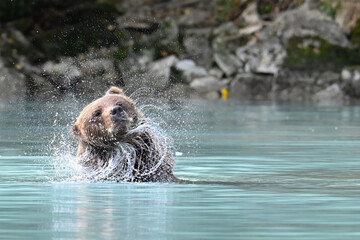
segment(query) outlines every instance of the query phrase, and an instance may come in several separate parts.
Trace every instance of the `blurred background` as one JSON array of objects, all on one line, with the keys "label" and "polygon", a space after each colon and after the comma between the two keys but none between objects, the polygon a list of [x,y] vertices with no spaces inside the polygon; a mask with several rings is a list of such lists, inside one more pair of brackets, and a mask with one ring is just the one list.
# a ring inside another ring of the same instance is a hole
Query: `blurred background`
[{"label": "blurred background", "polygon": [[70,95],[91,97],[100,95],[111,85],[121,86],[130,93],[142,87],[149,88],[152,95],[173,98],[231,99],[288,101],[345,104],[356,102],[360,97],[360,1],[351,0],[149,0],[0,0],[0,100],[26,99],[37,98],[41,99],[62,98]]}]

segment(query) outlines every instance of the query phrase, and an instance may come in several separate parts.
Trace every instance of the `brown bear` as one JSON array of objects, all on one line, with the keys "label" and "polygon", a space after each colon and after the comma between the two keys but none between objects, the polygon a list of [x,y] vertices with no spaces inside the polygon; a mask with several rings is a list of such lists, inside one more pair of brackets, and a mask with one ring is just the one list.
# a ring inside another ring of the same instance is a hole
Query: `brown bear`
[{"label": "brown bear", "polygon": [[85,176],[88,180],[99,181],[106,180],[132,182],[174,182],[179,180],[173,174],[173,169],[174,161],[171,153],[164,142],[155,134],[156,130],[137,108],[135,104],[129,97],[125,96],[121,89],[115,87],[111,87],[104,96],[91,103],[83,109],[72,129],[72,134],[78,144],[77,158],[79,163],[85,171]]}]

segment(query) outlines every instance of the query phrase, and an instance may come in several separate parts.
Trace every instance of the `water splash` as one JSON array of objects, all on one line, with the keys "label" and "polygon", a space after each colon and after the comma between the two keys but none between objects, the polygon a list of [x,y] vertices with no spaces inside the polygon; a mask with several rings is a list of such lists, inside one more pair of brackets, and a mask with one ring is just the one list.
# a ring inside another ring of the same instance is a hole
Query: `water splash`
[{"label": "water splash", "polygon": [[[53,172],[47,174],[50,181],[60,182],[65,181],[102,181],[106,179],[108,181],[128,181],[134,178],[134,173],[141,172],[146,176],[156,171],[163,162],[169,151],[173,150],[173,141],[171,137],[167,135],[160,125],[166,124],[161,119],[160,114],[164,108],[157,105],[145,103],[144,105],[139,104],[138,108],[147,112],[152,111],[151,117],[145,119],[134,129],[129,132],[128,135],[137,136],[141,134],[147,134],[149,138],[153,140],[154,144],[150,150],[141,138],[133,140],[133,143],[119,143],[115,151],[109,153],[108,157],[109,161],[100,168],[94,168],[84,167],[84,161],[91,161],[87,152],[79,159],[75,157],[76,147],[76,143],[72,138],[69,130],[75,121],[77,114],[80,110],[72,110],[74,113],[67,111],[55,112],[52,127],[54,129],[53,134],[47,146],[47,152],[52,156],[51,161],[53,168]],[[141,149],[150,153],[147,157],[153,160],[149,169],[139,169],[146,166],[139,165],[137,170],[135,167],[135,162],[138,156],[136,156],[136,149]],[[60,131],[55,129],[61,129]]]},{"label": "water splash", "polygon": [[[109,158],[109,163],[100,171],[91,171],[78,164],[79,160],[75,156],[77,145],[70,133],[70,129],[76,118],[81,110],[87,103],[83,102],[79,102],[71,98],[69,102],[57,104],[53,103],[49,104],[48,110],[54,112],[51,127],[52,134],[44,151],[45,155],[50,156],[49,164],[52,166],[52,170],[45,170],[45,174],[50,181],[58,182],[69,181],[90,181],[103,179],[116,169],[121,168],[120,172],[122,177],[116,176],[110,179],[115,180],[132,178],[130,172],[133,168],[135,156],[133,147],[123,144]],[[193,105],[183,101],[176,101],[150,97],[152,90],[144,88],[139,88],[139,90],[129,94],[136,104],[137,108],[146,116],[146,124],[139,125],[133,132],[147,131],[155,135],[163,147],[158,147],[159,151],[175,153],[175,149],[183,154],[174,154],[177,160],[185,158],[188,159],[196,153],[198,140],[193,138],[193,131],[201,131],[201,126],[196,126],[196,129],[191,129],[199,117],[199,113],[193,111]],[[153,164],[154,168],[150,169],[150,173],[161,163],[163,154],[159,154],[158,162]],[[137,146],[141,146],[140,142]]]},{"label": "water splash", "polygon": [[[163,164],[173,165],[171,158],[168,158],[169,150],[172,146],[171,142],[171,138],[166,135],[156,124],[148,119],[143,119],[137,127],[127,133],[127,138],[131,138],[131,142],[118,142],[114,151],[110,151],[105,153],[108,160],[104,162],[100,159],[96,158],[91,152],[85,152],[79,159],[79,166],[81,166],[75,180],[80,181],[84,180],[87,181],[122,181],[126,182],[131,181],[148,176],[158,170],[159,167]],[[152,141],[151,145],[147,144],[140,135],[145,136]],[[145,156],[141,153],[146,153],[146,156]]]},{"label": "water splash", "polygon": [[70,133],[71,126],[75,121],[78,114],[78,109],[84,106],[73,98],[71,98],[71,102],[62,103],[59,105],[50,104],[47,108],[54,111],[53,107],[56,107],[53,119],[52,128],[52,135],[45,149],[47,155],[52,157],[49,164],[52,165],[52,171],[48,173],[48,180],[53,182],[66,181],[73,181],[72,178],[77,175],[80,170],[80,166],[77,163],[75,155],[76,149],[76,144],[72,137]]}]

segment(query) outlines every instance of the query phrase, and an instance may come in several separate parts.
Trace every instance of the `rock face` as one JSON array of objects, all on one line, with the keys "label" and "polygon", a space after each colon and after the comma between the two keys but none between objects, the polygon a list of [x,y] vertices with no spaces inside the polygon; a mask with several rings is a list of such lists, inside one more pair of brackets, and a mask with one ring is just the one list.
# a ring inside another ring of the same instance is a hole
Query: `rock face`
[{"label": "rock face", "polygon": [[[100,84],[110,85],[114,83],[121,83],[119,77],[119,76],[114,64],[110,59],[99,56],[89,56],[81,56],[76,58],[72,57],[61,58],[59,62],[48,61],[41,66],[41,76],[46,78],[60,93],[70,91],[77,93],[95,94],[96,90]],[[32,71],[30,71],[33,78],[36,74]]]},{"label": "rock face", "polygon": [[0,75],[1,99],[7,99],[18,95],[43,97],[62,96],[69,93],[77,95],[97,95],[110,86],[115,85],[126,89],[128,94],[135,93],[140,95],[146,92],[153,96],[167,96],[171,98],[187,97],[213,99],[226,98],[246,100],[305,101],[318,103],[331,102],[347,103],[349,99],[360,99],[360,56],[359,52],[360,40],[359,3],[355,1],[342,1],[332,5],[338,8],[334,19],[321,10],[323,2],[314,0],[266,1],[196,1],[192,0],[176,1],[136,1],[124,0],[120,1],[82,1],[76,2],[66,1],[60,10],[53,8],[59,1],[52,1],[43,6],[40,1],[34,1],[39,11],[29,12],[17,11],[19,19],[7,14],[0,15],[7,23],[1,23],[0,49],[1,59]]},{"label": "rock face", "polygon": [[11,69],[5,67],[1,60],[0,61],[0,100],[16,100],[23,99],[26,95],[26,87],[24,83],[25,76]]},{"label": "rock face", "polygon": [[171,71],[171,67],[175,65],[179,60],[174,56],[170,56],[161,60],[154,62],[150,65],[150,76],[148,80],[151,82],[145,85],[149,85],[157,89],[162,90],[169,86],[171,81],[170,76]]},{"label": "rock face", "polygon": [[225,75],[229,77],[235,75],[237,71],[241,66],[241,62],[236,57],[231,48],[229,50],[229,42],[223,40],[227,39],[236,38],[239,30],[234,23],[230,22],[221,25],[213,31],[214,38],[212,45],[214,51],[213,58],[217,65],[225,74]]},{"label": "rock face", "polygon": [[211,65],[211,61],[208,60],[212,58],[212,51],[210,39],[211,35],[211,29],[207,28],[203,29],[194,28],[184,30],[184,35],[183,44],[185,48],[186,52],[183,57],[196,60],[197,64],[208,69]]},{"label": "rock face", "polygon": [[206,77],[196,78],[191,82],[190,87],[200,93],[206,93],[215,91],[220,91],[224,86],[225,85],[216,78],[212,76],[208,76]]},{"label": "rock face", "polygon": [[284,60],[286,56],[286,51],[285,49],[277,38],[273,38],[265,42],[260,42],[253,44],[247,45],[236,50],[236,54],[242,63],[243,68],[244,72],[250,72],[266,74],[270,74],[277,75],[283,64]]},{"label": "rock face", "polygon": [[246,24],[249,25],[257,25],[260,21],[261,23],[261,18],[258,13],[257,8],[257,6],[255,2],[251,2],[246,9],[242,12],[241,16]]},{"label": "rock face", "polygon": [[241,64],[239,60],[240,59],[237,59],[235,55],[226,53],[221,53],[219,52],[214,54],[214,59],[217,64],[217,65],[225,74],[225,75],[229,77],[234,75],[237,71],[239,67],[240,69]]},{"label": "rock face", "polygon": [[277,75],[274,79],[273,87],[271,95],[271,99],[277,99],[283,101],[313,101],[314,94],[331,85],[340,82],[340,74],[331,71],[325,72],[311,72],[283,70]]},{"label": "rock face", "polygon": [[56,81],[57,85],[61,86],[65,88],[69,88],[76,84],[77,80],[81,78],[82,74],[79,69],[75,64],[76,64],[74,59],[72,58],[65,58],[67,59],[62,59],[59,63],[55,63],[51,61],[48,62],[44,64],[42,68],[44,73],[45,74],[51,77]]},{"label": "rock face", "polygon": [[206,70],[202,67],[196,66],[195,62],[191,60],[184,60],[177,62],[174,67],[173,70],[175,74],[179,75],[178,82],[189,83],[191,83],[194,79],[194,78],[207,76],[208,74]]},{"label": "rock face", "polygon": [[360,98],[360,66],[351,66],[353,67],[346,68],[342,70],[341,74],[341,78],[344,84],[344,89],[346,93],[347,94],[352,97],[356,98]]},{"label": "rock face", "polygon": [[323,90],[318,92],[314,95],[313,100],[318,103],[324,105],[336,103],[341,104],[344,96],[342,91],[339,85],[335,83],[335,84],[332,85]]},{"label": "rock face", "polygon": [[260,34],[260,39],[266,41],[270,37],[275,36],[280,38],[283,43],[287,44],[291,38],[296,37],[306,37],[310,36],[315,37],[319,37],[323,39],[334,45],[345,47],[350,47],[351,45],[344,32],[337,24],[334,24],[334,21],[319,11],[317,10],[309,9],[306,4],[296,9],[292,10],[279,14],[276,19],[274,23],[269,26],[263,31]]},{"label": "rock face", "polygon": [[249,100],[247,99],[256,100],[265,100],[269,99],[272,88],[273,81],[273,77],[269,76],[263,77],[265,76],[260,76],[249,73],[242,73],[237,75],[231,83],[230,87],[229,98],[234,99]]}]

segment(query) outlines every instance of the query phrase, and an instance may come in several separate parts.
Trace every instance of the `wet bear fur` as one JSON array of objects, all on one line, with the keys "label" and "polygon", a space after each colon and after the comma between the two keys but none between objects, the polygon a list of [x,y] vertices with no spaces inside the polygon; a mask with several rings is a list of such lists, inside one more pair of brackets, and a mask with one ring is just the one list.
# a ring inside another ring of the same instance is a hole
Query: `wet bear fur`
[{"label": "wet bear fur", "polygon": [[158,137],[154,128],[138,109],[135,104],[129,97],[125,96],[122,90],[116,87],[111,87],[104,96],[91,103],[83,109],[72,128],[72,134],[78,145],[77,158],[79,163],[83,169],[84,174],[87,179],[95,181],[102,181],[109,180],[114,181],[137,182],[174,182],[179,180],[173,174],[174,161],[171,153],[164,142]]}]

